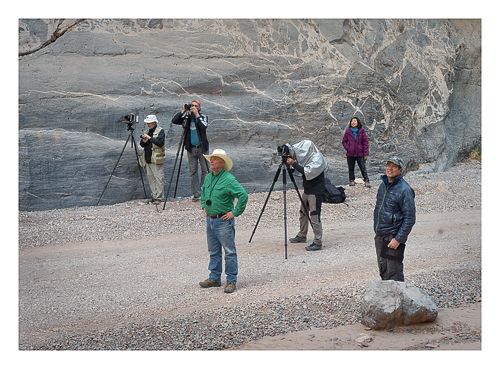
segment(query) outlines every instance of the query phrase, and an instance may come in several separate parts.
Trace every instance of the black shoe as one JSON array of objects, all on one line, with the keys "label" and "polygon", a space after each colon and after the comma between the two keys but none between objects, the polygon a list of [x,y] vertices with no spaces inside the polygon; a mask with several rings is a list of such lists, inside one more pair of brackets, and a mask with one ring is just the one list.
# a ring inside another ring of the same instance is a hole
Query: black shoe
[{"label": "black shoe", "polygon": [[208,279],[204,280],[206,281],[200,282],[199,281],[199,285],[203,288],[218,287],[222,286],[221,285],[221,282],[215,282]]},{"label": "black shoe", "polygon": [[303,237],[297,236],[293,238],[291,238],[288,240],[292,243],[305,243],[307,241],[306,237]]},{"label": "black shoe", "polygon": [[318,245],[313,242],[311,245],[305,247],[306,250],[309,251],[315,251],[323,249],[321,245]]}]

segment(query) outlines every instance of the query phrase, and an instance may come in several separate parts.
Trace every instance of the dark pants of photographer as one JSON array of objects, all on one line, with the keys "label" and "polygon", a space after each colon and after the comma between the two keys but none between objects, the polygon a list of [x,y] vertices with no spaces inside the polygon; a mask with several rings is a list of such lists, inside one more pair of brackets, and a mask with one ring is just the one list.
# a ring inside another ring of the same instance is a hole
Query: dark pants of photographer
[{"label": "dark pants of photographer", "polygon": [[[191,186],[192,193],[194,199],[199,199],[201,195],[201,186],[204,183],[205,177],[208,173],[208,166],[207,161],[203,155],[204,154],[208,155],[208,151],[203,154],[203,149],[201,145],[197,146],[191,146],[191,152],[187,152],[190,172]],[[201,177],[199,180],[198,173],[198,163],[200,164],[201,172]]]},{"label": "dark pants of photographer", "polygon": [[309,212],[310,217],[313,231],[314,235],[314,240],[313,242],[317,245],[322,246],[322,226],[320,217],[322,200],[323,200],[322,195],[306,194],[305,193],[301,196],[306,207],[305,209],[301,203],[299,219],[300,228],[299,232],[297,236],[305,238],[307,236],[308,228],[309,221],[306,214]]},{"label": "dark pants of photographer", "polygon": [[[392,239],[394,235],[380,236],[376,234],[375,238],[375,245],[377,257],[377,261],[379,270],[379,274],[382,280],[392,280],[404,282],[403,265],[403,260],[399,261],[385,258],[381,257],[382,246],[384,245],[384,239],[386,243]],[[402,247],[404,248],[404,244],[399,244],[401,245],[397,248]],[[404,249],[401,251],[404,253]]]},{"label": "dark pants of photographer", "polygon": [[363,177],[364,182],[365,181],[369,181],[365,163],[365,159],[362,155],[361,157],[346,157],[347,159],[349,175],[349,179],[350,181],[354,181],[355,180],[355,176],[354,172],[356,161]]}]

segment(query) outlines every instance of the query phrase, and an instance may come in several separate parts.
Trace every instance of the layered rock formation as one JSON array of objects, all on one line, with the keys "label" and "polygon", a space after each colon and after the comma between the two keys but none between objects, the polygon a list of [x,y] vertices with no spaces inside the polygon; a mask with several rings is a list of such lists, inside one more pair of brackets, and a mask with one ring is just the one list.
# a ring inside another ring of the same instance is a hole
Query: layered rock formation
[{"label": "layered rock formation", "polygon": [[[19,24],[19,200],[21,210],[39,210],[75,206],[96,205],[129,134],[122,118],[131,112],[140,116],[134,135],[137,140],[145,126],[143,120],[147,114],[156,114],[166,132],[167,162],[165,166],[165,185],[167,189],[182,129],[171,124],[171,118],[186,103],[198,98],[209,119],[210,150],[223,147],[236,163],[232,172],[248,191],[268,191],[279,161],[273,155],[278,145],[311,139],[330,162],[327,174],[335,185],[348,182],[345,154],[341,141],[350,117],[360,117],[370,141],[369,173],[374,179],[383,169],[388,154],[396,153],[405,158],[410,170],[428,162],[436,172],[443,170],[481,143],[481,20],[339,20],[255,19],[221,20],[123,19],[58,20],[20,19]],[[108,204],[144,197],[134,150],[128,144],[100,204]],[[177,196],[190,196],[187,159],[184,154]]]}]

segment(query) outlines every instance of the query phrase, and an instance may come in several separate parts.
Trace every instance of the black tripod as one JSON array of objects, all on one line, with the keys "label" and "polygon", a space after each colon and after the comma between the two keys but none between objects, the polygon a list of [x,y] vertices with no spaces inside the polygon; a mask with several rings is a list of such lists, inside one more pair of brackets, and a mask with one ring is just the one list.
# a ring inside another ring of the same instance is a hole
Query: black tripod
[{"label": "black tripod", "polygon": [[165,210],[166,204],[170,190],[177,163],[179,156],[179,151],[181,154],[177,173],[177,177],[174,192],[174,199],[176,195],[181,168],[183,155],[185,146],[185,139],[187,132],[189,128],[188,122],[191,114],[187,114],[184,118],[183,125],[182,123],[183,131],[179,143],[173,168],[172,169],[171,176],[168,187],[165,197],[165,201],[163,206],[163,210]]},{"label": "black tripod", "polygon": [[[281,171],[283,176],[283,187],[284,209],[284,225],[285,247],[285,259],[287,259],[287,244],[288,240],[287,235],[287,222],[286,205],[286,175],[285,171],[287,171],[298,195],[301,202],[303,208],[306,209],[306,207],[304,202],[301,196],[298,188],[292,173],[293,171],[289,164],[286,164],[286,157],[282,157],[282,161],[279,166],[276,173],[270,190],[268,194],[256,224],[252,232],[249,242],[250,243],[256,230],[266,206],[272,191]],[[312,228],[312,223],[307,210],[306,211],[306,215]]]},{"label": "black tripod", "polygon": [[[137,145],[133,134],[134,130],[133,125],[136,122],[132,121],[127,121],[128,126],[127,130],[131,131],[130,132],[128,137],[122,150],[114,168],[98,201],[96,205],[97,207],[116,169],[129,140],[130,140],[131,144],[131,146],[135,149],[135,153],[140,174],[141,178],[142,185],[144,190],[145,198],[147,198],[147,196],[141,168],[139,161],[139,158],[137,149]],[[137,117],[136,121],[139,118]]]}]

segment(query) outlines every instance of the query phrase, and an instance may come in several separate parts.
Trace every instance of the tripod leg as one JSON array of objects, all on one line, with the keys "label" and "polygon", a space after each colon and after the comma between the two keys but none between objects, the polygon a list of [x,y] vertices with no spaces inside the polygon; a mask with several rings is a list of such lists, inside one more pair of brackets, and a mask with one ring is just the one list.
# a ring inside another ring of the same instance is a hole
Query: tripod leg
[{"label": "tripod leg", "polygon": [[177,189],[178,187],[178,183],[180,175],[181,168],[183,156],[185,146],[183,141],[183,143],[181,151],[181,155],[179,163],[178,171],[177,176],[176,183],[174,191],[174,199],[176,196]]},{"label": "tripod leg", "polygon": [[178,156],[182,146],[183,149],[184,145],[185,129],[184,129],[179,142],[178,149],[176,155],[175,162],[174,160],[174,165],[172,169],[171,178],[170,178],[168,187],[167,192],[165,196],[165,202],[163,208],[164,211],[165,209],[165,208],[169,193],[174,174],[175,174],[175,169],[177,164]]},{"label": "tripod leg", "polygon": [[143,178],[142,174],[142,170],[143,172],[144,168],[142,168],[139,161],[139,157],[137,149],[137,145],[131,131],[131,139],[132,145],[134,148],[138,166],[141,178],[141,180],[145,196],[146,199],[147,197],[147,195]]},{"label": "tripod leg", "polygon": [[264,204],[261,210],[260,214],[252,232],[249,242],[250,243],[252,239],[258,225],[262,216],[270,196],[273,190],[275,184],[279,176],[283,164],[281,163],[276,173],[274,178],[269,192],[267,196]]},{"label": "tripod leg", "polygon": [[111,174],[99,199],[96,205],[97,207],[99,203],[110,181],[117,167],[121,157],[124,151],[131,136],[131,134],[130,133],[121,152],[113,170]]},{"label": "tripod leg", "polygon": [[282,171],[283,177],[283,188],[284,208],[284,227],[285,245],[285,259],[287,259],[287,223],[286,204],[286,170],[284,166],[283,168],[283,173]]},{"label": "tripod leg", "polygon": [[[293,184],[300,200],[303,208],[305,209],[307,208],[306,207],[301,195],[300,194],[299,190],[294,178],[293,177],[292,171],[288,166],[287,170]],[[310,225],[312,230],[312,222],[309,215],[309,211],[308,213],[306,209],[306,211],[306,215]]]}]

